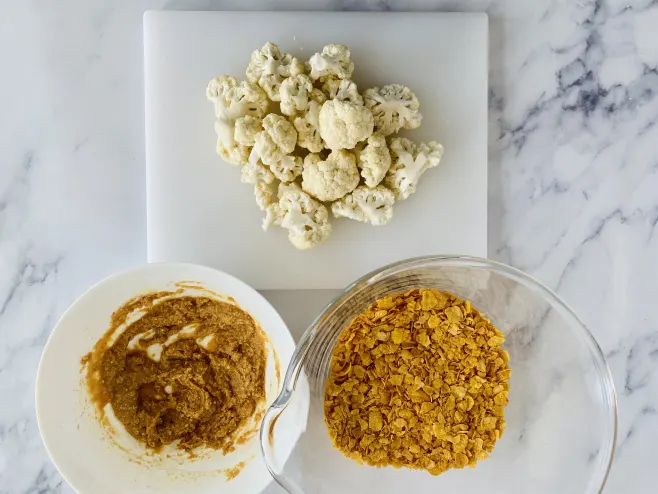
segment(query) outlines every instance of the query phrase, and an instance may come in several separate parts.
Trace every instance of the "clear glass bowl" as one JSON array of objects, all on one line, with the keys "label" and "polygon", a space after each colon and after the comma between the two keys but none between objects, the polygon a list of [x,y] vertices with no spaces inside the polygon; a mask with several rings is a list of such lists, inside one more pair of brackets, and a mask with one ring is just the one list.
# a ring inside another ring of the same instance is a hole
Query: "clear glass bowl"
[{"label": "clear glass bowl", "polygon": [[[482,259],[462,257],[428,257],[409,260],[384,267],[355,282],[324,310],[304,334],[292,358],[281,393],[264,418],[261,433],[261,444],[266,464],[277,482],[292,494],[421,493],[583,494],[600,492],[607,478],[613,455],[617,426],[616,397],[610,373],[600,348],[588,330],[569,307],[553,292],[526,274],[502,264]],[[452,470],[436,477],[422,471],[365,466],[346,458],[332,446],[324,421],[323,404],[324,390],[332,351],[340,333],[354,317],[377,299],[387,295],[423,287],[431,287],[450,292],[473,303],[507,336],[504,346],[509,353],[512,372],[508,405],[506,412],[507,429],[489,458],[479,463],[475,469]]]}]

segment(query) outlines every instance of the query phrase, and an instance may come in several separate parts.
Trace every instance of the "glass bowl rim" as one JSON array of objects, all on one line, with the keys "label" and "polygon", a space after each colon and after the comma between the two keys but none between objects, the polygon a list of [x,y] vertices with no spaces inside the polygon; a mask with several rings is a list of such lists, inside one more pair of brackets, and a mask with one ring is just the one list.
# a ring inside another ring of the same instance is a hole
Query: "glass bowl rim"
[{"label": "glass bowl rim", "polygon": [[265,441],[269,440],[271,428],[279,415],[287,405],[294,391],[298,376],[310,346],[317,335],[320,323],[330,315],[356,292],[369,285],[389,275],[430,264],[434,265],[484,268],[514,280],[540,293],[562,308],[565,314],[582,333],[584,343],[593,356],[603,390],[606,394],[606,401],[609,405],[607,413],[608,426],[612,426],[612,435],[605,453],[606,457],[605,470],[600,478],[599,493],[603,492],[613,463],[618,431],[618,410],[616,393],[612,376],[604,354],[594,336],[577,314],[556,292],[529,274],[501,262],[472,256],[458,255],[428,255],[401,260],[385,265],[366,274],[350,284],[327,304],[304,332],[296,347],[284,378],[281,391],[264,416],[260,432],[261,451],[268,469],[275,480],[279,483],[278,474],[272,471],[265,452]]}]

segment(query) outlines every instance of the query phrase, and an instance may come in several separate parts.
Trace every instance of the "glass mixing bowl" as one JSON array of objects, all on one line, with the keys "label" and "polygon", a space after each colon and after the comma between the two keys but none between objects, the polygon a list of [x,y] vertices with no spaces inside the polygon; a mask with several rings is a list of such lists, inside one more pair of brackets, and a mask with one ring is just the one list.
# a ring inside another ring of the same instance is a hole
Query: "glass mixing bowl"
[{"label": "glass mixing bowl", "polygon": [[[617,425],[616,402],[613,382],[602,352],[591,334],[570,308],[552,291],[524,273],[502,264],[482,259],[462,257],[427,257],[404,261],[381,268],[352,284],[320,314],[304,334],[292,358],[281,393],[264,418],[261,430],[261,445],[267,466],[277,482],[292,494],[434,493],[577,494],[601,492],[607,477],[613,456]],[[512,372],[508,405],[506,411],[507,429],[491,455],[474,469],[451,470],[437,477],[423,471],[366,466],[346,458],[332,446],[324,420],[323,399],[332,351],[340,333],[351,320],[377,299],[384,296],[422,287],[444,290],[470,301],[506,335],[504,347],[509,353]]]}]

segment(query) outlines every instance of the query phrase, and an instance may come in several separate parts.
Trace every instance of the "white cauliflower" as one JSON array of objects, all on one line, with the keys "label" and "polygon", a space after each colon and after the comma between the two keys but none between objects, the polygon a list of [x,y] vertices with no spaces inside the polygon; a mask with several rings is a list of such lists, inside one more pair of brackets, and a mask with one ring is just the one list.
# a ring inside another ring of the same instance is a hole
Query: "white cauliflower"
[{"label": "white cauliflower", "polygon": [[314,101],[321,105],[327,100],[326,94],[319,89],[315,88],[311,91],[309,98],[310,98],[309,101]]},{"label": "white cauliflower", "polygon": [[250,159],[252,161],[259,159],[265,164],[272,167],[282,160],[283,156],[289,154],[294,150],[297,140],[297,133],[292,124],[285,118],[276,114],[269,114],[263,120],[262,125],[264,130],[258,133],[255,137],[255,143],[252,149]]},{"label": "white cauliflower", "polygon": [[215,104],[215,113],[218,118],[224,115],[233,120],[248,115],[261,118],[267,113],[269,105],[268,97],[262,89],[254,83],[245,81],[239,82],[232,76],[222,75],[210,81],[206,89],[207,98]]},{"label": "white cauliflower", "polygon": [[336,150],[331,152],[327,159],[323,160],[321,156],[313,153],[306,156],[302,174],[302,189],[319,200],[329,202],[334,201],[346,195],[357,187],[360,179],[355,157],[353,153],[345,150]]},{"label": "white cauliflower", "polygon": [[249,151],[248,147],[242,145],[234,139],[234,122],[224,115],[216,120],[215,125],[215,129],[217,136],[216,150],[223,160],[230,164],[239,166],[245,164],[249,159]]},{"label": "white cauliflower", "polygon": [[300,185],[296,182],[287,183],[285,182],[280,182],[278,186],[277,192],[277,196],[280,200],[286,192],[293,191],[297,191],[301,190],[301,189]]},{"label": "white cauliflower", "polygon": [[270,168],[275,177],[283,183],[291,182],[301,175],[302,171],[302,157],[290,155],[284,155],[280,161],[270,166]]},{"label": "white cauliflower", "polygon": [[309,101],[314,101],[320,105],[321,106],[327,99],[327,98],[324,92],[319,89],[315,88],[311,91],[309,98]]},{"label": "white cauliflower", "polygon": [[360,169],[361,175],[364,179],[365,184],[369,187],[375,187],[383,180],[391,165],[391,156],[385,138],[379,135],[371,135],[367,141],[367,145],[356,153],[357,159],[357,165]]},{"label": "white cauliflower", "polygon": [[375,133],[380,135],[387,136],[397,132],[401,129],[414,129],[420,127],[422,116],[419,111],[419,101],[413,92],[407,87],[396,84],[366,89],[363,95],[365,106],[371,110],[374,116]]},{"label": "white cauliflower", "polygon": [[313,80],[324,80],[330,77],[335,77],[341,79],[350,79],[354,69],[354,64],[351,60],[349,48],[345,45],[329,44],[323,48],[322,52],[314,54],[309,61],[310,75]]},{"label": "white cauliflower", "polygon": [[275,224],[289,230],[288,236],[291,243],[297,248],[303,250],[312,248],[327,238],[331,233],[331,227],[327,208],[304,192],[296,185],[289,185],[281,191],[281,196],[278,203],[273,203],[266,208],[266,216],[263,222],[263,229],[267,230],[271,225]]},{"label": "white cauliflower", "polygon": [[310,93],[313,91],[313,85],[311,80],[306,74],[300,74],[286,79],[281,83],[280,92],[280,104],[281,112],[285,115],[292,116],[306,111],[308,107]]},{"label": "white cauliflower", "polygon": [[[206,92],[207,99],[215,104],[216,110],[216,114],[221,113],[226,106],[228,106],[228,102],[226,95],[230,89],[237,86],[238,82],[235,77],[228,75],[222,75],[212,79],[207,85]],[[220,112],[217,112],[217,107],[218,103],[220,108]]]},{"label": "white cauliflower", "polygon": [[321,151],[326,147],[319,132],[319,115],[322,104],[326,101],[326,97],[323,92],[318,89],[313,89],[310,94],[310,99],[308,104],[308,108],[305,114],[301,116],[296,116],[292,122],[298,134],[298,139],[297,144],[301,147],[316,153]]},{"label": "white cauliflower", "polygon": [[326,94],[329,99],[337,99],[343,101],[347,101],[359,105],[363,105],[363,97],[359,94],[357,86],[352,80],[331,78],[325,81],[322,86],[322,91]]},{"label": "white cauliflower", "polygon": [[256,185],[260,183],[271,184],[274,180],[274,175],[268,168],[258,161],[249,161],[243,165],[241,169],[241,182]]},{"label": "white cauliflower", "polygon": [[252,53],[250,62],[247,68],[246,73],[247,79],[253,83],[257,83],[260,87],[264,89],[268,97],[273,101],[280,101],[280,86],[284,79],[304,73],[304,64],[289,54],[282,52],[276,44],[268,42],[260,50],[256,50]]},{"label": "white cauliflower", "polygon": [[268,111],[269,105],[269,101],[266,94],[258,85],[245,81],[241,81],[238,85],[228,91],[226,98],[228,102],[227,112],[231,118],[236,118],[248,115],[259,118],[262,118]]},{"label": "white cauliflower", "polygon": [[336,202],[332,203],[332,211],[335,217],[344,217],[378,226],[388,223],[392,218],[395,199],[393,192],[383,186],[379,185],[373,188],[365,186],[359,186],[351,193]]},{"label": "white cauliflower", "polygon": [[274,176],[270,170],[259,161],[248,161],[241,169],[241,182],[254,185],[254,193],[258,207],[263,210],[273,202],[274,190],[273,186]]},{"label": "white cauliflower", "polygon": [[416,186],[421,176],[427,169],[438,166],[443,153],[443,146],[434,141],[417,145],[408,139],[398,137],[391,140],[390,147],[392,158],[392,163],[384,182],[387,187],[392,190],[397,200],[404,200],[416,191]]},{"label": "white cauliflower", "polygon": [[365,107],[345,101],[335,100],[329,100],[324,103],[320,111],[319,120],[319,126],[320,134],[329,149],[352,149],[357,143],[366,139],[373,133],[374,122],[372,112]]},{"label": "white cauliflower", "polygon": [[263,182],[255,184],[254,189],[254,193],[258,207],[262,210],[266,210],[269,205],[273,204],[274,190],[272,184],[262,183]]},{"label": "white cauliflower", "polygon": [[[275,224],[287,229],[290,242],[299,249],[310,249],[331,235],[328,207],[322,202],[331,203],[333,215],[375,225],[385,225],[392,219],[395,200],[405,200],[416,191],[417,183],[426,170],[439,164],[444,147],[435,142],[417,144],[394,135],[400,130],[417,128],[422,123],[418,99],[409,88],[396,84],[371,88],[360,94],[357,86],[351,79],[354,69],[349,48],[343,45],[329,44],[304,64],[290,54],[283,53],[277,45],[268,42],[260,49],[253,52],[246,71],[247,82],[228,75],[219,76],[208,82],[206,97],[213,103],[216,117],[217,151],[226,162],[241,166],[241,181],[252,185],[257,206],[264,211],[263,230]],[[281,102],[270,106],[270,101]]]},{"label": "white cauliflower", "polygon": [[262,124],[262,120],[263,119],[249,115],[237,118],[235,122],[235,126],[234,137],[235,141],[244,146],[253,146],[255,143],[255,138],[257,134],[263,130]]},{"label": "white cauliflower", "polygon": [[266,95],[257,85],[244,81],[239,83],[234,77],[224,75],[213,79],[209,82],[206,92],[208,99],[214,103],[216,117],[215,128],[218,138],[216,148],[219,155],[227,162],[236,165],[243,165],[248,160],[249,152],[246,146],[251,145],[244,140],[242,134],[236,135],[236,119],[252,118],[259,119],[267,112],[269,102]]},{"label": "white cauliflower", "polygon": [[271,202],[264,208],[265,214],[262,223],[262,229],[265,231],[269,230],[270,227],[274,225],[280,225],[282,218],[281,211],[278,202]]}]

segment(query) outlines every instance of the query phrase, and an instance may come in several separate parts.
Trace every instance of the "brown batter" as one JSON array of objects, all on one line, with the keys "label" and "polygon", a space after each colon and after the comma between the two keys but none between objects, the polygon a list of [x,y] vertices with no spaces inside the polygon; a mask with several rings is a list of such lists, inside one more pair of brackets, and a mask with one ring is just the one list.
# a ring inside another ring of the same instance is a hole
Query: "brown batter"
[{"label": "brown batter", "polygon": [[[231,451],[239,429],[254,413],[265,397],[266,348],[263,333],[253,318],[237,306],[210,298],[189,296],[154,302],[164,294],[154,293],[130,301],[113,314],[111,327],[82,362],[88,365],[87,383],[92,397],[101,411],[106,404],[110,403],[116,416],[131,435],[153,449],[180,440],[178,447],[187,450],[203,445],[226,452]],[[144,308],[146,312],[142,317],[128,326],[112,344],[113,335],[135,308]]]}]

